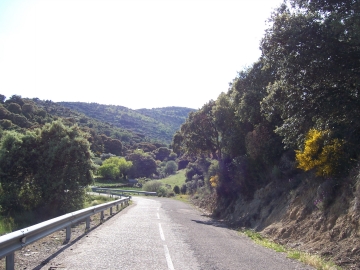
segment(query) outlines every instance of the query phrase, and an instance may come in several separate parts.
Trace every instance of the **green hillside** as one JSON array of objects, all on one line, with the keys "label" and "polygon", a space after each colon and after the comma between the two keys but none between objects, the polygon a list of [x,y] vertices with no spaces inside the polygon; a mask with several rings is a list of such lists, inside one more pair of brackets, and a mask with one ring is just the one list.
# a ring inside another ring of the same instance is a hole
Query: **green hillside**
[{"label": "green hillside", "polygon": [[87,116],[120,128],[126,129],[139,134],[145,134],[149,139],[169,144],[171,142],[173,135],[179,128],[182,123],[184,123],[186,118],[190,112],[195,110],[187,108],[177,107],[170,107],[151,109],[145,109],[133,110],[122,106],[108,105],[104,105],[95,103],[73,102],[59,102],[58,104],[83,114]]}]

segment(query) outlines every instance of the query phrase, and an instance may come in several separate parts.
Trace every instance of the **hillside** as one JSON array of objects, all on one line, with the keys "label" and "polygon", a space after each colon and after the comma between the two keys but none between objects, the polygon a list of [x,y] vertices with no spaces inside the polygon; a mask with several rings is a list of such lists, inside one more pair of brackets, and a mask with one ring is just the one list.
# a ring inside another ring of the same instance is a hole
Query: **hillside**
[{"label": "hillside", "polygon": [[95,103],[73,102],[59,102],[58,104],[83,114],[87,116],[98,120],[102,122],[106,122],[117,127],[129,130],[136,133],[145,134],[150,139],[170,144],[173,136],[173,135],[180,127],[190,112],[195,110],[189,108],[177,107],[170,107],[151,109],[145,109],[133,110],[122,106],[108,105],[104,105]]}]

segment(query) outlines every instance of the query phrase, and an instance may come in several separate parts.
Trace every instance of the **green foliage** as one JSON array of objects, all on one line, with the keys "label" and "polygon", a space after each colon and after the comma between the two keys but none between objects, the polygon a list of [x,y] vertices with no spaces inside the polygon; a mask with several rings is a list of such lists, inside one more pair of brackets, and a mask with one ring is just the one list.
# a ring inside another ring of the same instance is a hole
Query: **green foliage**
[{"label": "green foliage", "polygon": [[159,190],[163,185],[164,184],[157,180],[151,180],[153,181],[148,181],[144,184],[142,188],[144,191],[153,192],[158,192]]},{"label": "green foliage", "polygon": [[120,174],[120,172],[119,167],[115,164],[104,164],[100,166],[97,172],[101,177],[106,178],[114,179],[119,178]]},{"label": "green foliage", "polygon": [[175,185],[173,189],[174,193],[176,194],[180,194],[180,187],[176,185]]},{"label": "green foliage", "polygon": [[80,208],[83,204],[84,192],[83,188],[92,182],[92,166],[89,144],[82,132],[76,126],[70,127],[65,127],[60,121],[45,125],[42,129],[37,129],[32,132],[21,134],[13,131],[5,132],[1,140],[0,147],[0,162],[1,184],[2,189],[1,206],[6,213],[38,209],[42,209],[44,216],[51,216]]},{"label": "green foliage", "polygon": [[165,172],[167,175],[171,174],[175,174],[178,168],[178,167],[175,161],[171,160],[172,161],[168,161],[166,164],[165,168]]},{"label": "green foliage", "polygon": [[128,160],[132,161],[133,165],[129,173],[129,176],[134,178],[141,177],[150,177],[154,174],[156,173],[156,167],[157,169],[156,163],[152,156],[149,154],[141,150],[135,150],[133,153],[127,156],[127,160]]},{"label": "green foliage", "polygon": [[[359,77],[359,63],[360,17],[356,15],[360,10],[360,4],[355,1],[315,1],[291,0],[281,5],[270,17],[271,26],[266,32],[261,44],[262,55],[257,62],[239,73],[230,85],[228,93],[221,93],[215,101],[211,100],[196,112],[191,112],[187,120],[173,138],[172,147],[174,152],[180,155],[179,162],[187,159],[191,161],[186,168],[187,193],[195,193],[204,180],[205,187],[214,187],[219,197],[234,200],[240,195],[247,199],[251,198],[256,190],[266,186],[271,181],[277,181],[302,178],[296,176],[302,172],[296,169],[295,153],[299,168],[306,170],[315,169],[320,176],[342,176],[349,172],[349,168],[358,160],[360,149],[360,122],[357,116],[360,112]],[[332,131],[317,137],[313,134],[307,135],[309,130],[323,130]],[[206,159],[218,160],[218,167],[206,165]]]},{"label": "green foliage", "polygon": [[7,97],[1,94],[0,95],[0,103],[4,103],[6,98]]},{"label": "green foliage", "polygon": [[162,179],[156,181],[162,182],[160,183],[167,184],[173,186],[177,185],[180,186],[184,183],[185,183],[185,170],[180,170],[182,171],[177,171],[176,174],[170,175]]},{"label": "green foliage", "polygon": [[21,106],[19,104],[15,103],[10,103],[7,108],[10,112],[17,114],[21,114],[22,112]]},{"label": "green foliage", "polygon": [[166,159],[168,159],[169,155],[171,154],[171,150],[165,147],[161,147],[159,148],[154,151],[156,161],[157,160],[158,160],[162,161]]},{"label": "green foliage", "polygon": [[291,1],[295,9],[282,6],[271,18],[273,25],[267,32],[262,42],[263,59],[266,67],[276,68],[276,80],[268,86],[268,94],[262,105],[265,112],[269,115],[277,111],[281,116],[283,122],[275,131],[284,138],[284,142],[290,147],[300,148],[303,144],[307,132],[312,128],[323,130],[330,129],[334,132],[340,131],[342,138],[353,145],[351,151],[357,154],[359,150],[358,135],[360,131],[360,122],[354,116],[359,114],[360,102],[360,96],[358,95],[359,83],[358,63],[359,59],[358,51],[360,34],[359,28],[360,18],[354,10],[360,11],[359,2],[347,1]]},{"label": "green foliage", "polygon": [[180,189],[181,194],[187,194],[187,185],[185,184],[183,184]]},{"label": "green foliage", "polygon": [[98,170],[98,174],[104,178],[117,179],[121,178],[119,177],[125,178],[131,169],[131,168],[133,164],[131,161],[126,161],[126,159],[124,158],[115,157],[111,157],[107,159],[106,159],[99,168]]},{"label": "green foliage", "polygon": [[15,227],[14,219],[10,217],[9,218],[1,217],[0,215],[0,236],[4,234],[12,232]]},{"label": "green foliage", "polygon": [[194,111],[193,109],[177,107],[171,107],[151,109],[146,109],[132,110],[123,106],[103,105],[95,103],[71,102],[62,102],[58,104],[79,112],[87,116],[95,119],[99,121],[106,122],[116,127],[129,130],[135,133],[147,134],[145,135],[152,140],[168,143],[170,143],[173,134],[178,130],[180,126],[185,120],[190,111]]}]

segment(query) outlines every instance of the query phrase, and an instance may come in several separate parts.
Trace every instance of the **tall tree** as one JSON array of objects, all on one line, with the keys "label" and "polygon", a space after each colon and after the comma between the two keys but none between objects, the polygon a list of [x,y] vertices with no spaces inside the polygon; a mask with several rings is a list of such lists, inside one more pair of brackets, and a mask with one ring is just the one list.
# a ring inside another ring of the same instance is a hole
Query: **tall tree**
[{"label": "tall tree", "polygon": [[264,99],[262,108],[269,115],[276,111],[279,111],[284,122],[275,130],[283,137],[285,142],[288,146],[297,148],[302,146],[307,132],[314,127],[320,130],[332,130],[334,135],[342,137],[351,144],[353,149],[359,152],[360,121],[357,116],[360,112],[360,33],[359,29],[360,21],[359,2],[351,0],[345,1],[315,1],[293,0],[292,3],[294,10],[282,5],[271,19],[273,26],[267,30],[261,46],[266,68],[276,67],[276,79],[268,88],[268,96]]}]

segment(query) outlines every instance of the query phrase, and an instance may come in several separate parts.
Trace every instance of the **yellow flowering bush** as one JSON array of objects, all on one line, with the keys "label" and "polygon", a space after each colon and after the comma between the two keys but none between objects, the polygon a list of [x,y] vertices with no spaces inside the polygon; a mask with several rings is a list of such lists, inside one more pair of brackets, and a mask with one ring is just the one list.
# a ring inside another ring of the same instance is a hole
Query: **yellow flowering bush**
[{"label": "yellow flowering bush", "polygon": [[209,181],[210,181],[211,187],[215,188],[217,187],[219,183],[219,179],[218,175],[214,175],[216,176],[212,176]]},{"label": "yellow flowering bush", "polygon": [[311,129],[308,133],[306,137],[304,151],[296,150],[296,159],[298,163],[297,167],[306,171],[310,170],[315,168],[317,176],[329,176],[334,175],[339,165],[339,161],[343,154],[342,152],[344,141],[337,139],[331,139],[326,142],[328,131],[320,131],[315,129]]}]

